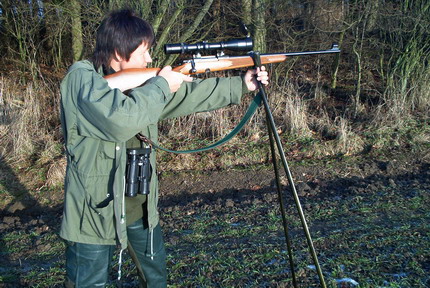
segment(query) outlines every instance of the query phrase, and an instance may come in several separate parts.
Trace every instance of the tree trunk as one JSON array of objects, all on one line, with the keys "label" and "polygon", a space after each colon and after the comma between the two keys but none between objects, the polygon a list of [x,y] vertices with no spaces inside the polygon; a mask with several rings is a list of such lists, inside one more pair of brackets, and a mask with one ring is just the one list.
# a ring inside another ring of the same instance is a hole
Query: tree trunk
[{"label": "tree trunk", "polygon": [[362,70],[362,49],[364,34],[364,27],[361,32],[359,29],[361,27],[357,27],[356,30],[356,38],[352,48],[353,51],[356,56],[357,74],[356,87],[356,91],[354,100],[355,108],[355,112],[356,114],[361,111],[361,96],[360,98],[361,92]]},{"label": "tree trunk", "polygon": [[143,19],[148,20],[151,14],[151,9],[153,1],[154,0],[141,0],[139,1],[141,16],[142,14]]},{"label": "tree trunk", "polygon": [[80,0],[70,0],[71,25],[72,43],[73,62],[80,60],[82,56],[83,52],[83,37],[82,33],[81,10],[81,5],[79,1]]},{"label": "tree trunk", "polygon": [[[207,13],[213,2],[213,0],[206,0],[205,4],[204,5],[197,16],[194,21],[180,39],[179,42],[184,42],[190,38],[200,24],[203,19],[203,18]],[[173,63],[177,56],[175,55],[170,55],[166,63],[169,64]]]},{"label": "tree trunk", "polygon": [[[334,89],[337,87],[337,76],[339,68],[340,62],[340,53],[337,53],[335,56],[332,71],[331,88]],[[340,49],[342,46],[343,41],[345,34],[345,30],[341,31],[339,38],[339,42],[338,44]]]},{"label": "tree trunk", "polygon": [[157,32],[163,18],[169,6],[170,2],[170,0],[161,0],[161,2],[158,6],[157,13],[153,21],[152,20],[152,25],[154,30],[154,34],[157,35]]},{"label": "tree trunk", "polygon": [[379,15],[379,0],[373,0],[375,1],[370,1],[367,7],[365,8],[368,10],[367,13],[367,22],[366,31],[371,31],[376,28],[378,13]]},{"label": "tree trunk", "polygon": [[[154,55],[156,60],[155,67],[156,67],[165,61],[165,56],[162,48],[164,44],[166,44],[170,31],[176,21],[176,20],[181,14],[185,7],[184,5],[178,5],[177,9],[175,11],[172,16],[170,16],[169,22],[168,22],[160,36],[157,40],[157,44],[154,50]],[[167,64],[170,64],[174,61],[171,62]]]},{"label": "tree trunk", "polygon": [[252,18],[252,0],[242,0],[242,19],[243,23],[247,25],[251,24]]},{"label": "tree trunk", "polygon": [[253,17],[255,19],[254,28],[254,50],[263,53],[267,52],[266,51],[266,26],[265,17],[267,5],[267,0],[253,0],[255,1]]},{"label": "tree trunk", "polygon": [[224,34],[223,29],[225,27],[223,19],[221,19],[222,15],[221,0],[215,0],[215,2],[213,5],[212,14],[213,22],[213,31],[214,31],[216,35],[220,35]]}]

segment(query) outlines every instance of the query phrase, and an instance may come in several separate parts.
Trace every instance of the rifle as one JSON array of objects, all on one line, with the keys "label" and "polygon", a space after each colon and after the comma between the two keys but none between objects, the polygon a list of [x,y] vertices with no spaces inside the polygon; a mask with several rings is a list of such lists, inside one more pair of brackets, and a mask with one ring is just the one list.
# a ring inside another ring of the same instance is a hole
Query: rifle
[{"label": "rifle", "polygon": [[[250,38],[231,40],[225,42],[211,43],[203,42],[192,44],[178,43],[180,44],[166,44],[164,47],[165,53],[170,54],[174,53],[199,52],[188,60],[184,60],[183,64],[173,68],[172,70],[187,75],[192,75],[204,73],[228,70],[254,66],[254,61],[252,55],[236,56],[226,56],[223,52],[216,55],[208,56],[201,56],[200,52],[206,50],[221,49],[225,49],[235,51],[251,50],[253,45]],[[117,88],[124,91],[140,86],[151,78],[156,76],[161,69],[159,68],[130,68],[108,75],[104,77],[112,89]],[[337,44],[333,44],[331,49],[315,51],[295,52],[264,54],[260,54],[261,64],[268,64],[284,62],[289,57],[296,56],[320,54],[339,53],[340,50]]]}]

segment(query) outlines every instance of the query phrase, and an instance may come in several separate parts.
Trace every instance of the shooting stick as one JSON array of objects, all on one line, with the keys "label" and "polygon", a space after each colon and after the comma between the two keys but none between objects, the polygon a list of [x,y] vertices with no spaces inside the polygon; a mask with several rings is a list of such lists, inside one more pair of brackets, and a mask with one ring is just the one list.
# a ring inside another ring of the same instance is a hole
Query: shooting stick
[{"label": "shooting stick", "polygon": [[[274,146],[276,145],[283,164],[284,168],[299,215],[303,229],[306,235],[307,243],[319,277],[321,287],[326,288],[326,286],[322,272],[313,244],[311,237],[297,193],[292,176],[291,172],[289,168],[276,126],[268,103],[267,96],[264,85],[258,80],[259,90],[263,103],[265,109],[272,156],[272,160],[275,174],[278,195],[282,217],[284,230],[289,256],[289,260],[292,273],[293,283],[294,287],[297,287],[297,284],[292,255],[291,243],[288,231],[283,198],[282,196],[281,185],[277,163],[275,148]],[[254,61],[255,67],[261,67],[260,52],[252,52],[252,57]]]}]

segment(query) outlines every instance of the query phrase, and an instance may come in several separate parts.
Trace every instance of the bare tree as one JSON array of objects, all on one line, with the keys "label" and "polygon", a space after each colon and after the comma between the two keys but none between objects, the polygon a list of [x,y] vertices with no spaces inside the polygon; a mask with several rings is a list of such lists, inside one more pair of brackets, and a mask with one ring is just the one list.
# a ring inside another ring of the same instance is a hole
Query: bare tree
[{"label": "bare tree", "polygon": [[265,53],[267,49],[266,36],[267,32],[266,27],[266,14],[267,4],[268,0],[254,0],[254,4],[253,17],[255,19],[254,24],[254,49],[262,53]]},{"label": "bare tree", "polygon": [[[187,30],[183,33],[182,34],[179,40],[179,42],[184,42],[188,40],[199,26],[201,23],[204,17],[208,12],[214,0],[206,0],[204,4],[201,8],[199,12],[192,23],[189,26]],[[177,57],[176,55],[172,55],[167,59],[166,64],[171,64]]]},{"label": "bare tree", "polygon": [[80,60],[83,54],[83,35],[82,31],[81,12],[81,5],[79,0],[70,0],[69,5],[70,12],[71,18],[71,25],[72,45],[73,57],[73,61],[77,61]]},{"label": "bare tree", "polygon": [[252,18],[252,0],[242,0],[242,6],[241,4],[242,10],[242,11],[241,15],[243,23],[247,24],[251,24]]},{"label": "bare tree", "polygon": [[154,18],[152,22],[152,25],[156,36],[159,29],[159,27],[165,15],[170,3],[170,0],[160,0],[157,6],[157,13]]}]

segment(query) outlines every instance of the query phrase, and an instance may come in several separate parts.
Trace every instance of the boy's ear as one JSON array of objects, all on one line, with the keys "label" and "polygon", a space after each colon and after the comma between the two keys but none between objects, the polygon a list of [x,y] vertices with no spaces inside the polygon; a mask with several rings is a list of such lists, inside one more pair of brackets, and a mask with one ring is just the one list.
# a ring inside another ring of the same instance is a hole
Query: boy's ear
[{"label": "boy's ear", "polygon": [[118,62],[124,61],[123,60],[123,58],[119,55],[117,51],[115,51],[115,54],[113,59]]}]

